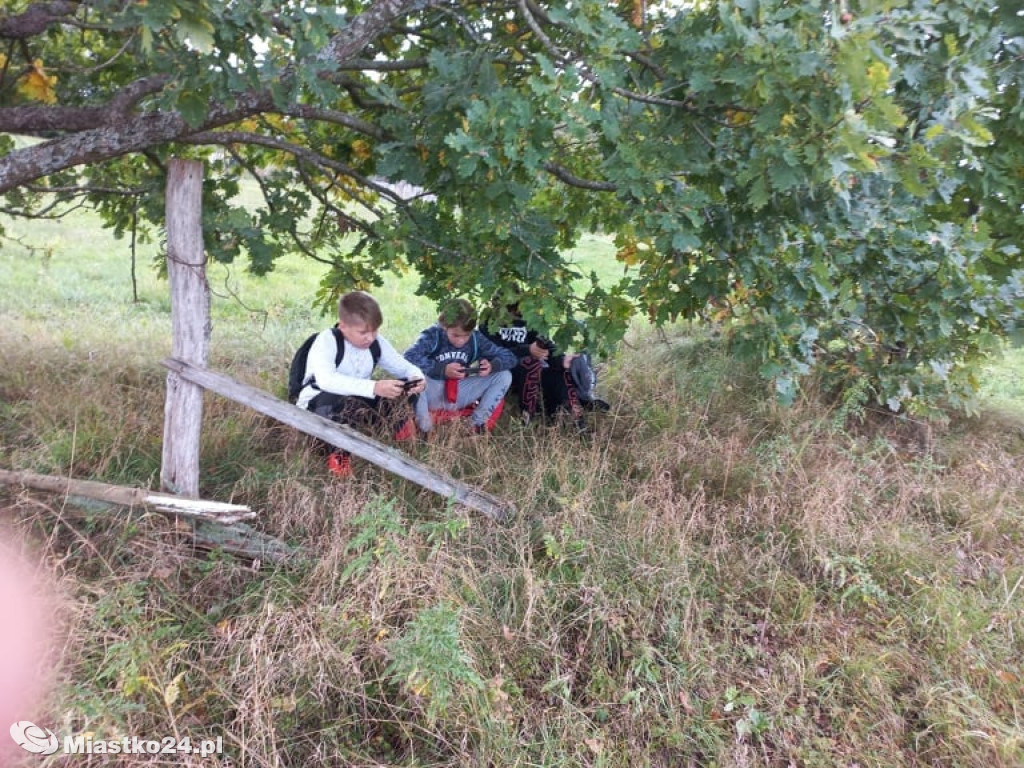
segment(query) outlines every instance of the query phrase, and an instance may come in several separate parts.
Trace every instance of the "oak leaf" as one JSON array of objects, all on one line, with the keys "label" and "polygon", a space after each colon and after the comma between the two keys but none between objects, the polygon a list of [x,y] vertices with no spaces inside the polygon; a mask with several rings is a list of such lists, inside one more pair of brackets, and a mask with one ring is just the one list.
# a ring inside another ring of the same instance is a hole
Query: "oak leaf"
[{"label": "oak leaf", "polygon": [[36,59],[27,73],[18,80],[18,92],[28,99],[49,104],[56,103],[57,99],[54,87],[57,81],[57,76],[47,76],[41,59]]}]

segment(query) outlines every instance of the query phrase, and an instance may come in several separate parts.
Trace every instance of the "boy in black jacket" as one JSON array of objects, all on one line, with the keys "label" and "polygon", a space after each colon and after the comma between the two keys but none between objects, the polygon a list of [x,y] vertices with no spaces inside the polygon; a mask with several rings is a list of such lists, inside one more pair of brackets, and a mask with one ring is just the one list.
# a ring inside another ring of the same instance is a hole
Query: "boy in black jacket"
[{"label": "boy in black jacket", "polygon": [[416,402],[416,423],[422,431],[429,432],[433,426],[432,410],[459,411],[477,402],[470,417],[475,432],[482,433],[492,428],[513,378],[509,371],[519,363],[510,351],[497,345],[476,329],[476,311],[466,299],[458,299],[449,303],[440,314],[437,324],[424,330],[414,344],[405,353],[405,359],[426,374],[426,389]]},{"label": "boy in black jacket", "polygon": [[512,318],[510,324],[492,328],[487,324],[481,326],[481,331],[495,343],[512,351],[520,362],[512,371],[513,380],[512,388],[518,395],[522,419],[527,425],[543,410],[548,424],[554,424],[559,412],[570,414],[578,432],[586,432],[586,424],[582,415],[585,410],[608,410],[610,405],[588,392],[590,399],[583,399],[571,372],[573,362],[580,356],[572,353],[558,354],[553,343],[527,327],[521,316],[517,302],[506,306],[506,311]]}]

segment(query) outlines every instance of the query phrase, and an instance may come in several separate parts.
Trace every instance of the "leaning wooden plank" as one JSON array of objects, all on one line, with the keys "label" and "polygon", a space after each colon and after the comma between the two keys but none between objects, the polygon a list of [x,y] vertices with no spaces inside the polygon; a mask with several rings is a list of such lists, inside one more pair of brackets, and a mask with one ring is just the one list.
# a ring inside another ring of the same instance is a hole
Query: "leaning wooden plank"
[{"label": "leaning wooden plank", "polygon": [[490,494],[470,487],[448,476],[434,470],[393,448],[383,445],[347,426],[339,424],[280,400],[265,392],[204,368],[199,368],[177,359],[170,358],[163,361],[164,365],[184,378],[222,396],[242,404],[337,447],[348,451],[397,475],[499,521],[508,519],[515,511],[512,504]]},{"label": "leaning wooden plank", "polygon": [[145,505],[167,514],[199,520],[207,520],[226,525],[257,517],[247,506],[194,499],[188,499],[160,493],[153,493],[143,489],[112,485],[95,481],[77,480],[65,477],[41,475],[23,471],[14,472],[0,469],[0,483],[27,487],[67,495],[75,495],[126,506]]}]

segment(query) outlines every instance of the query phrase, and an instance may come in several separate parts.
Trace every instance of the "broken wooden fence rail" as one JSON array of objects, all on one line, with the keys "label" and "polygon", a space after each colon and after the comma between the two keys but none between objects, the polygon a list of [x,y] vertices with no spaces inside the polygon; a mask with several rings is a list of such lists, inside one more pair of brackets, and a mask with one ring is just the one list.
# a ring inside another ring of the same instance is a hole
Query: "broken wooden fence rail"
[{"label": "broken wooden fence rail", "polygon": [[71,478],[37,474],[25,471],[0,470],[0,484],[15,485],[66,495],[80,496],[122,506],[144,505],[174,516],[207,521],[228,525],[257,517],[248,506],[180,497],[168,494],[154,493],[144,489],[113,485],[95,481],[76,480]]},{"label": "broken wooden fence rail", "polygon": [[[261,390],[239,382],[229,377],[173,358],[163,360],[163,365],[184,379],[337,447],[348,451],[397,475],[498,521],[507,520],[515,511],[511,503],[480,490],[468,486],[415,460],[398,450],[381,444],[351,428],[337,423],[283,401]],[[173,438],[165,433],[164,440]]]},{"label": "broken wooden fence rail", "polygon": [[255,529],[241,521],[256,518],[248,506],[180,497],[137,488],[112,485],[96,481],[77,480],[59,476],[41,475],[25,471],[12,471],[0,469],[0,484],[23,487],[63,495],[73,503],[75,498],[95,500],[106,505],[128,507],[145,506],[175,519],[184,518],[192,524],[191,537],[196,547],[202,549],[219,549],[230,555],[255,561],[281,563],[294,559],[300,552],[277,539]]}]

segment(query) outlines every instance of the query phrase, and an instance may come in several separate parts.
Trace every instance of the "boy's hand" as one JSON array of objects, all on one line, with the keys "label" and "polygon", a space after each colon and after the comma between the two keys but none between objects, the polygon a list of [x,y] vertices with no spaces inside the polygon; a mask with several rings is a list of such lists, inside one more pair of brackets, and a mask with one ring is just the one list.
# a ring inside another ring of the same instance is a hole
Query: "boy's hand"
[{"label": "boy's hand", "polygon": [[445,378],[461,380],[466,377],[464,366],[458,362],[454,362],[446,365],[444,371]]},{"label": "boy's hand", "polygon": [[530,344],[529,352],[532,357],[538,360],[546,360],[550,355],[550,349],[535,341]]},{"label": "boy's hand", "polygon": [[406,394],[403,381],[391,379],[384,379],[375,381],[373,391],[376,396],[388,399],[394,399]]},{"label": "boy's hand", "polygon": [[492,367],[490,361],[485,358],[480,360],[479,367],[479,375],[485,377],[489,375],[492,371]]}]

